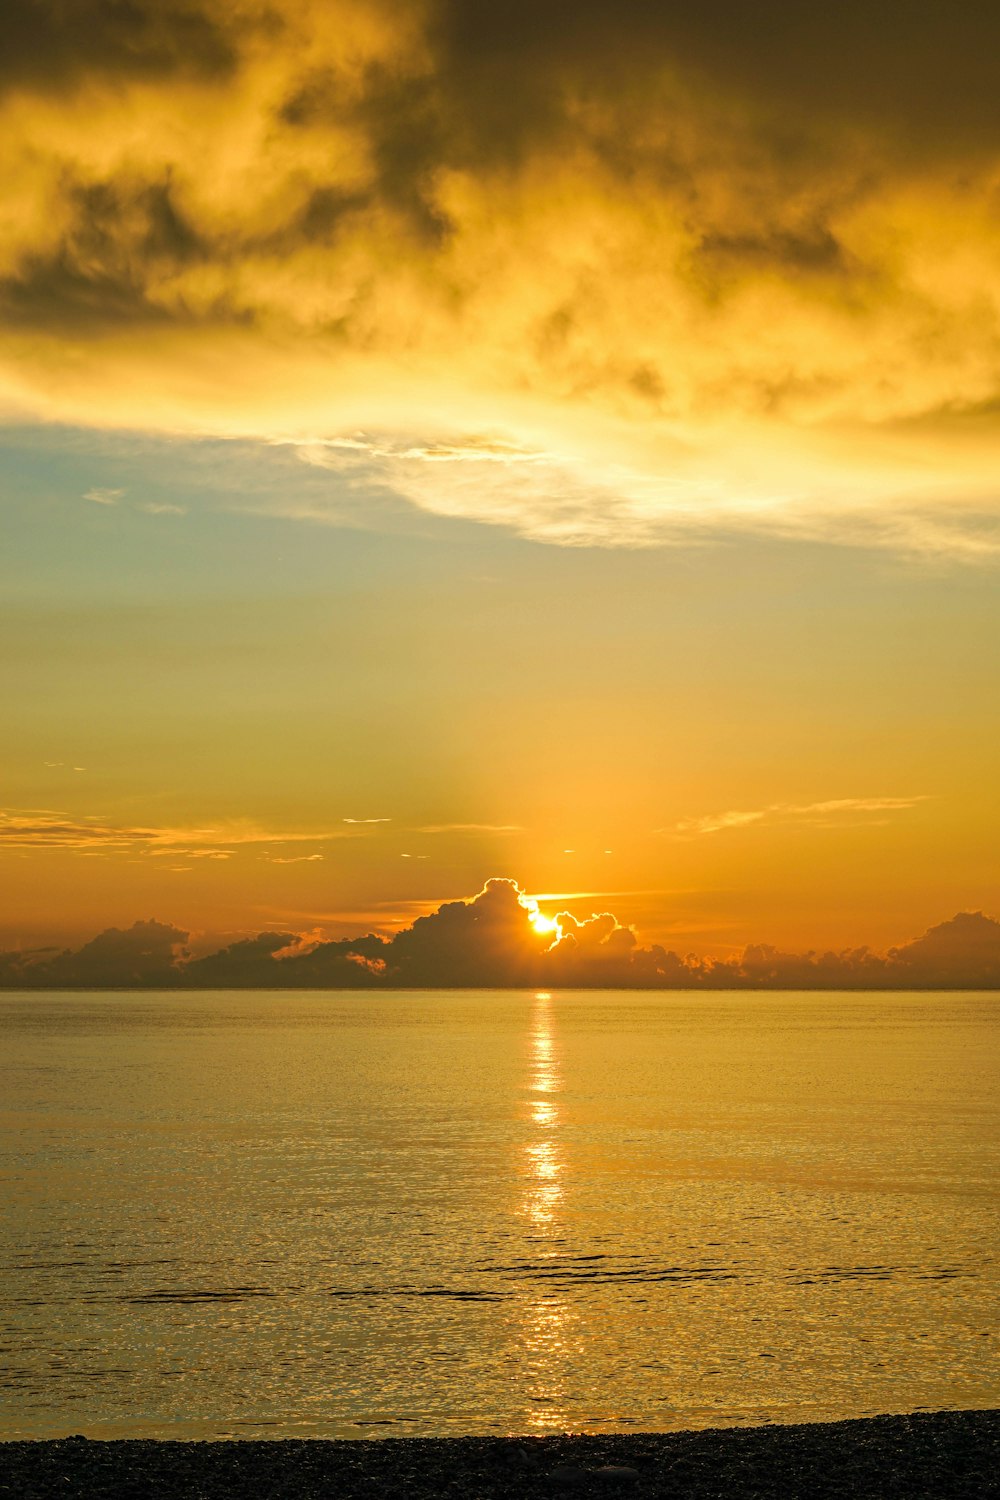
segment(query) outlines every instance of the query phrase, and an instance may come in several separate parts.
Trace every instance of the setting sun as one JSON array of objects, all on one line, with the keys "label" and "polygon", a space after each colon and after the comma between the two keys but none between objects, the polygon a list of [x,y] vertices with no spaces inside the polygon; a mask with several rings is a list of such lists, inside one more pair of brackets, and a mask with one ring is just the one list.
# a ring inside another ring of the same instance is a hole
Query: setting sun
[{"label": "setting sun", "polygon": [[559,941],[563,936],[563,931],[558,920],[541,912],[536,901],[531,897],[521,896],[520,903],[528,913],[530,925],[536,933],[543,936],[551,935],[554,942]]}]

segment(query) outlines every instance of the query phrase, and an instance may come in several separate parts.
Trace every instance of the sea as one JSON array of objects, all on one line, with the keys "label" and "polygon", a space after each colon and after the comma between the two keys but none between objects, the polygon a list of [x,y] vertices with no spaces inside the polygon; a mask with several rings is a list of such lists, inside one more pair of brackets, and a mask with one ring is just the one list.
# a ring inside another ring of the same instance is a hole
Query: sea
[{"label": "sea", "polygon": [[1000,1406],[997,1328],[1000,1183],[1000,995],[987,994],[528,992],[7,993],[1,997],[0,1438],[275,1438],[642,1431],[839,1419],[877,1413]]}]

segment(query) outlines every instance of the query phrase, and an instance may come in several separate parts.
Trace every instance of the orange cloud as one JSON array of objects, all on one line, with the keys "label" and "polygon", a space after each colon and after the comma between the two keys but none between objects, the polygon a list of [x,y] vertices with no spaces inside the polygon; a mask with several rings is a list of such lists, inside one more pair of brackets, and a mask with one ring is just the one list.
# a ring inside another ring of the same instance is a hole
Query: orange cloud
[{"label": "orange cloud", "polygon": [[227,858],[238,846],[317,842],[365,836],[338,829],[311,832],[266,829],[244,822],[208,827],[157,827],[114,823],[95,817],[73,817],[54,810],[0,810],[0,846],[27,848],[59,848],[111,853],[136,848],[152,855],[183,855],[196,858]]},{"label": "orange cloud", "polygon": [[658,832],[671,832],[680,837],[707,834],[765,823],[802,821],[814,826],[837,826],[844,816],[853,813],[862,815],[909,810],[927,799],[926,795],[907,797],[839,798],[804,804],[775,803],[755,810],[733,810],[701,817],[683,819],[669,828]]},{"label": "orange cloud", "polygon": [[786,0],[769,0],[753,30],[736,0],[487,6],[471,0],[428,0],[401,7],[386,0],[168,0],[29,1],[8,24],[0,67],[0,160],[6,201],[0,240],[0,399],[9,412],[86,423],[293,441],[341,485],[383,485],[425,510],[504,525],[547,542],[638,545],[738,528],[982,559],[1000,550],[996,495],[1000,239],[995,222],[997,86],[990,60],[1000,54],[1000,23],[989,6],[966,11],[960,29],[944,9],[873,10],[852,0],[826,15]]}]

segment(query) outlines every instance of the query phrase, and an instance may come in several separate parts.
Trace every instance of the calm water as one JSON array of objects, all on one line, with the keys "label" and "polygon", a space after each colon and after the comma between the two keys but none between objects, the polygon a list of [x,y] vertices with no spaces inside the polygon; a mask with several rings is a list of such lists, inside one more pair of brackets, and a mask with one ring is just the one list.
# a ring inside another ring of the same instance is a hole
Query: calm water
[{"label": "calm water", "polygon": [[343,1436],[639,1429],[834,1418],[873,1412],[1000,1404],[996,1327],[1000,1110],[996,996],[516,994],[427,992],[373,996],[276,994],[0,996],[4,1077],[0,1436]]}]

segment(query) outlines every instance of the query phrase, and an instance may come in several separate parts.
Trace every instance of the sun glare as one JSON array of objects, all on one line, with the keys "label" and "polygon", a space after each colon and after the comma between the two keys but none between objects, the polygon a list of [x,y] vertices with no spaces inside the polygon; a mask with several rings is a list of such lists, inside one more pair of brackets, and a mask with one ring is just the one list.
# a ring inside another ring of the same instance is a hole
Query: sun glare
[{"label": "sun glare", "polygon": [[539,934],[561,934],[558,922],[553,918],[548,917],[540,912],[534,912],[530,918],[531,924]]},{"label": "sun glare", "polygon": [[560,940],[564,934],[557,919],[546,915],[539,910],[538,903],[531,897],[521,896],[520,903],[528,912],[530,923],[536,933],[542,936],[551,936],[554,942]]}]

